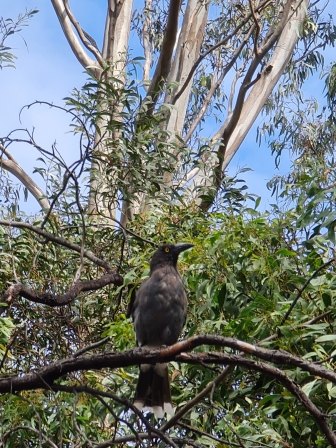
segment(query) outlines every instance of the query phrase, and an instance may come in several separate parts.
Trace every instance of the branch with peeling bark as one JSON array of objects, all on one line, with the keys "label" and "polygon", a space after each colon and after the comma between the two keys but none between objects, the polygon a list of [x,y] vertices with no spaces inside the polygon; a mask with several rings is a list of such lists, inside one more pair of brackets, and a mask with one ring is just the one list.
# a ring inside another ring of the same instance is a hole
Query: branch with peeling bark
[{"label": "branch with peeling bark", "polygon": [[69,6],[68,0],[63,0],[65,9],[68,16],[70,20],[77,32],[82,42],[87,49],[94,55],[102,69],[104,68],[104,61],[100,52],[97,47],[97,45],[93,45],[93,42],[91,37],[84,31],[76,20]]},{"label": "branch with peeling bark", "polygon": [[[228,118],[216,134],[216,138],[221,144],[217,153],[215,185],[218,191],[220,186],[223,172],[240,146],[247,133],[257,117],[261,109],[283,72],[299,39],[297,28],[305,18],[309,0],[302,0],[298,2],[289,1],[285,4],[281,19],[275,30],[267,34],[259,46],[258,56],[254,56],[237,96],[236,104],[232,116]],[[263,57],[274,47],[274,51],[266,67],[257,77],[253,77]],[[199,170],[194,173],[194,184],[199,185],[205,174]],[[199,201],[200,207],[205,210],[209,208],[209,201]],[[249,94],[246,98],[247,91],[252,87]],[[216,164],[214,159],[211,164]]]},{"label": "branch with peeling bark", "polygon": [[[251,12],[242,20],[232,32],[219,42],[214,45],[207,50],[199,56],[197,60],[192,67],[186,79],[180,89],[175,95],[172,101],[174,105],[183,93],[186,88],[193,77],[197,68],[200,64],[209,54],[213,52],[217,49],[224,46],[228,42],[241,30],[242,27],[248,23],[252,16]],[[244,39],[243,43],[238,50],[236,50],[235,54],[229,64],[230,70],[238,57],[247,39]],[[266,7],[270,2],[270,0],[266,0],[260,5],[255,9],[259,12]],[[251,27],[253,32],[254,28]]]},{"label": "branch with peeling bark", "polygon": [[292,16],[291,9],[292,4],[289,0],[286,4],[280,21],[271,37],[264,41],[260,46],[259,50],[257,50],[254,58],[251,62],[238,93],[236,103],[231,117],[224,129],[221,138],[221,143],[218,150],[218,163],[215,170],[216,185],[218,189],[221,183],[226,149],[230,138],[239,120],[244,104],[245,97],[248,90],[262,77],[260,73],[253,81],[253,77],[263,58],[271,49],[275,44],[283,31],[286,25]]}]

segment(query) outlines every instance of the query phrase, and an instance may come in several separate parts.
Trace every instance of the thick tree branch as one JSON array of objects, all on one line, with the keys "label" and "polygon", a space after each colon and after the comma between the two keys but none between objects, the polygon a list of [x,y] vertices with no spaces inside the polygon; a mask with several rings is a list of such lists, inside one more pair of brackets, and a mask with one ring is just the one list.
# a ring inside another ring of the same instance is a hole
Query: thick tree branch
[{"label": "thick tree branch", "polygon": [[[231,59],[229,64],[222,70],[220,75],[216,81],[213,80],[212,84],[206,97],[198,113],[190,127],[187,134],[184,139],[185,144],[191,138],[194,131],[203,117],[210,102],[216,90],[236,62],[244,47],[245,46],[254,30],[254,27],[252,26],[249,32],[243,40],[240,45],[234,53]],[[186,182],[182,185],[184,185],[189,182],[188,178],[192,172],[188,173]],[[196,173],[191,176],[192,178]],[[198,173],[199,168],[197,168]],[[191,171],[194,172],[194,170]]]},{"label": "thick tree branch", "polygon": [[218,150],[218,163],[215,169],[216,185],[218,189],[222,179],[222,174],[226,149],[230,138],[239,120],[244,104],[246,94],[250,87],[256,83],[261,77],[260,73],[254,80],[252,79],[263,58],[273,47],[279,38],[289,20],[292,15],[291,11],[292,1],[288,1],[285,5],[281,18],[274,32],[264,45],[261,45],[250,65],[248,69],[238,93],[235,107],[232,115],[229,121],[225,127],[222,134],[221,139],[222,142]]},{"label": "thick tree branch", "polygon": [[[233,115],[223,125],[218,133],[221,144],[217,153],[218,157],[216,168],[216,176],[214,186],[218,189],[220,185],[223,171],[228,165],[260,112],[263,105],[282,74],[292,54],[298,39],[298,27],[304,20],[309,3],[309,0],[301,0],[295,3],[295,0],[289,0],[285,5],[281,20],[277,26],[275,31],[267,35],[259,47],[259,56],[254,58],[246,75],[237,97],[235,110]],[[268,65],[252,88],[247,98],[246,97],[247,90],[251,85],[252,78],[262,58],[276,44],[271,59],[267,61]],[[199,185],[204,175],[202,172],[197,172],[193,182],[195,185]],[[211,204],[209,201],[199,201],[201,209],[208,209]],[[215,164],[215,159],[210,163]]]},{"label": "thick tree branch", "polygon": [[84,31],[76,20],[69,6],[68,0],[63,0],[64,6],[67,14],[70,20],[77,32],[83,44],[95,57],[102,69],[104,68],[104,61],[101,54],[96,45],[93,45],[93,39]]},{"label": "thick tree branch", "polygon": [[150,96],[152,101],[149,113],[153,112],[160,90],[161,85],[166,79],[170,71],[173,53],[175,45],[178,27],[178,21],[181,3],[181,0],[170,0],[167,23],[159,58],[151,83],[148,89],[147,97],[144,100],[144,104]]},{"label": "thick tree branch", "polygon": [[[175,104],[180,97],[181,96],[191,80],[197,68],[200,64],[209,54],[213,52],[217,49],[223,46],[233,38],[238,32],[251,18],[253,14],[249,13],[232,32],[219,42],[217,43],[201,54],[193,65],[186,79],[178,92],[177,92],[172,101],[172,104]],[[245,44],[245,38],[244,41],[244,45],[239,46],[239,51],[236,51],[228,66],[231,68],[239,55],[242,49]],[[255,11],[260,11],[264,8],[269,4],[271,0],[265,0]]]},{"label": "thick tree branch", "polygon": [[[28,190],[36,200],[40,203],[41,207],[44,211],[48,210],[50,206],[49,200],[45,197],[45,193],[39,188],[31,178],[19,165],[10,153],[6,150],[2,144],[0,144],[0,168],[5,169],[16,177]],[[3,155],[7,156],[8,160],[4,159]]]},{"label": "thick tree branch", "polygon": [[[106,353],[102,355],[80,357],[62,360],[52,364],[38,371],[22,377],[11,377],[0,380],[0,392],[11,392],[40,388],[45,389],[58,389],[59,385],[52,385],[55,380],[71,372],[75,371],[92,369],[124,367],[134,364],[143,363],[169,361],[173,360],[196,364],[200,362],[235,365],[251,370],[257,371],[271,376],[277,380],[289,391],[293,394],[313,417],[328,440],[332,447],[336,448],[336,436],[326,423],[326,416],[314,404],[297,384],[288,377],[284,371],[263,362],[252,360],[240,355],[235,355],[223,353],[210,353],[184,354],[180,352],[203,344],[224,346],[243,351],[247,354],[251,354],[267,361],[280,364],[297,366],[317,376],[336,382],[336,376],[335,372],[313,364],[294,356],[287,352],[267,350],[235,339],[209,335],[207,336],[196,336],[161,350],[145,350],[137,349],[121,353]],[[158,430],[159,437],[163,437],[163,431],[169,427],[169,423]]]},{"label": "thick tree branch", "polygon": [[85,51],[83,50],[82,46],[75,33],[71,22],[68,16],[65,6],[64,2],[61,0],[50,0],[53,6],[66,38],[73,52],[80,63],[84,68],[92,73],[97,77],[101,71],[101,68],[95,60],[89,57]]},{"label": "thick tree branch", "polygon": [[236,339],[212,335],[198,335],[177,343],[172,346],[157,350],[147,350],[139,348],[118,353],[110,352],[102,354],[89,356],[82,356],[60,360],[44,367],[38,371],[27,375],[6,377],[0,380],[0,393],[23,390],[30,390],[40,388],[45,384],[51,384],[56,380],[74,371],[97,370],[105,368],[117,368],[146,363],[165,362],[174,361],[196,364],[200,362],[205,363],[224,365],[228,364],[245,365],[248,360],[245,356],[215,352],[191,354],[184,353],[202,345],[209,345],[230,348],[274,364],[292,366],[297,367],[313,375],[330,381],[336,384],[336,372],[315,364],[282,350],[271,350],[260,347]]},{"label": "thick tree branch", "polygon": [[[0,302],[5,303],[8,305],[12,304],[15,298],[19,295],[32,302],[46,305],[52,307],[63,306],[68,304],[78,297],[81,292],[92,291],[98,290],[108,285],[113,284],[119,286],[121,286],[123,282],[123,278],[117,273],[108,273],[96,280],[81,281],[77,281],[71,285],[66,293],[62,294],[55,294],[47,292],[39,292],[19,283],[10,286],[2,296]],[[0,307],[0,316],[4,310],[6,307]]]}]

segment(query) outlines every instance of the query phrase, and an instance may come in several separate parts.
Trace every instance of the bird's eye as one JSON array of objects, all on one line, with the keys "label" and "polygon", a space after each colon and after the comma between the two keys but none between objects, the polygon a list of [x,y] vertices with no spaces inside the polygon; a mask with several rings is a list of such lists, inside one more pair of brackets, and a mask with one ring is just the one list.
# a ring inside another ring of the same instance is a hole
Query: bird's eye
[{"label": "bird's eye", "polygon": [[169,247],[165,247],[165,249],[164,249],[167,254],[170,250]]}]

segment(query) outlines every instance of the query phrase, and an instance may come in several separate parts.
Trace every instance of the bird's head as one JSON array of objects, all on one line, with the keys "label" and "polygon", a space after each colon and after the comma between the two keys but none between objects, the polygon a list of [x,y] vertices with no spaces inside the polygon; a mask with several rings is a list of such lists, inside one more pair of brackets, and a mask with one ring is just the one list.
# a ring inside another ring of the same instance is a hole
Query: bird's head
[{"label": "bird's head", "polygon": [[179,254],[184,251],[194,246],[193,244],[187,243],[178,243],[176,244],[166,244],[159,247],[153,255],[151,261],[150,266],[151,272],[158,267],[166,265],[170,265],[176,267]]}]

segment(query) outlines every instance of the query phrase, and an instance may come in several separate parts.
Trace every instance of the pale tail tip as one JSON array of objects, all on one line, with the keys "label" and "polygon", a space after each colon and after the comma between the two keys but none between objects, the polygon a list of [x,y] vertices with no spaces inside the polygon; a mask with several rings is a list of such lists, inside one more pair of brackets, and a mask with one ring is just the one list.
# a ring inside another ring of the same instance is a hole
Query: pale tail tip
[{"label": "pale tail tip", "polygon": [[166,412],[169,415],[173,415],[174,411],[173,407],[171,403],[164,403],[164,407],[158,406],[152,406],[154,407],[148,406],[144,406],[144,404],[142,401],[136,400],[133,405],[144,412],[149,412],[154,413],[154,415],[158,418],[163,418]]}]

